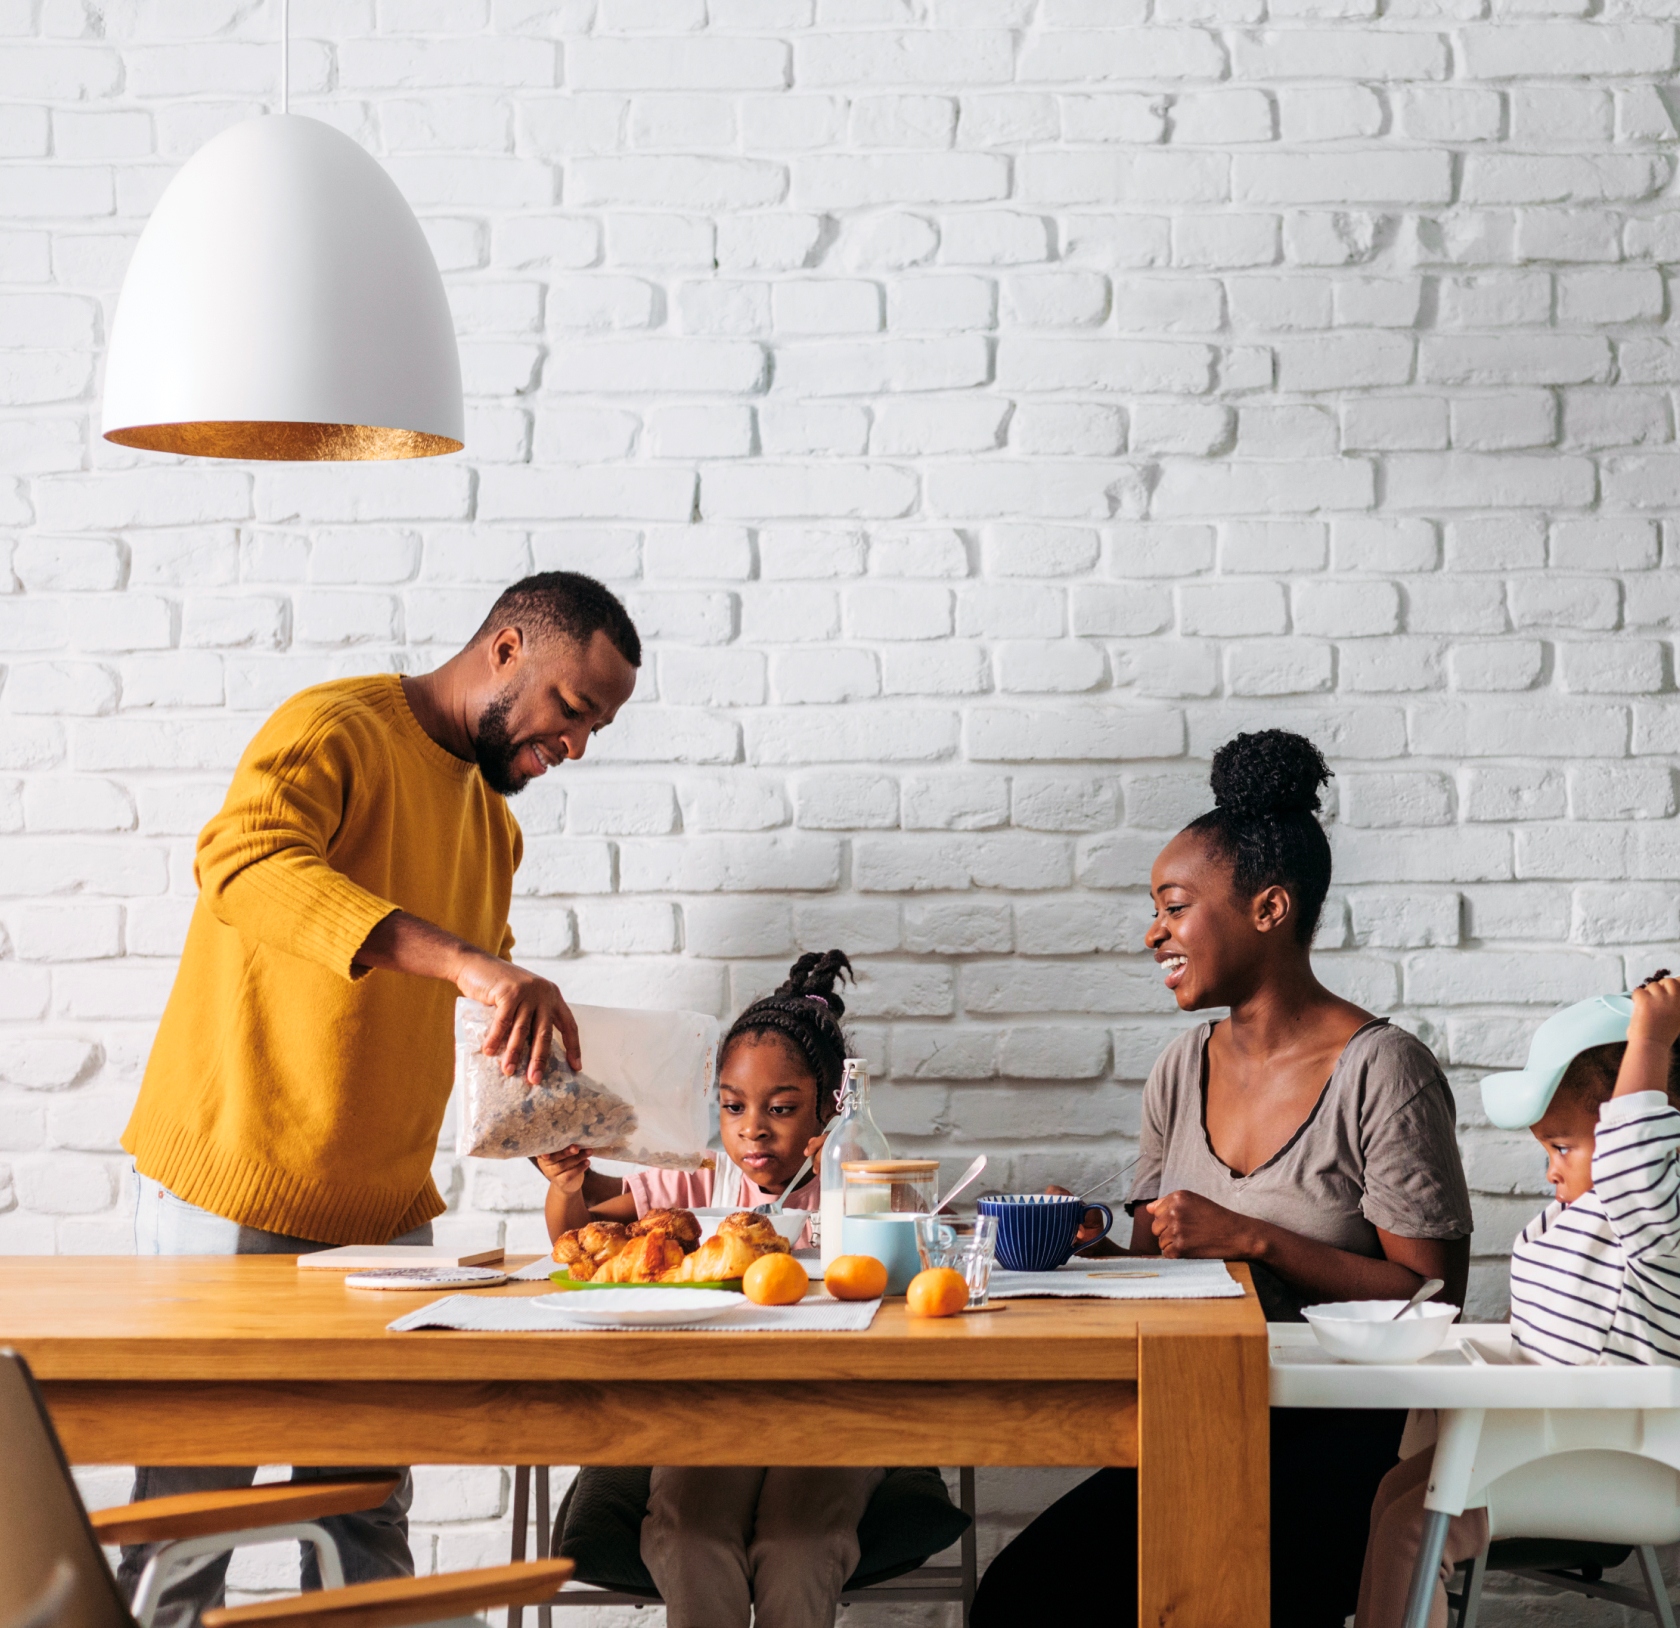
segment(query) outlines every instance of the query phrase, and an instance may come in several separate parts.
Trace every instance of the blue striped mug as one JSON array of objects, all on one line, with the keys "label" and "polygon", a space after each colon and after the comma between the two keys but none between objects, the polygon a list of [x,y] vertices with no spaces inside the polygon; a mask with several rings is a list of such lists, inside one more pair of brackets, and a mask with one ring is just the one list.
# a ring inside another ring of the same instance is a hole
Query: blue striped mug
[{"label": "blue striped mug", "polygon": [[1113,1212],[1108,1206],[1071,1196],[1040,1193],[1018,1193],[983,1196],[977,1206],[981,1213],[997,1217],[996,1259],[1007,1270],[1031,1272],[1051,1271],[1063,1264],[1074,1251],[1076,1233],[1086,1210],[1098,1210],[1103,1216],[1103,1230],[1099,1237],[1106,1237],[1113,1224]]}]

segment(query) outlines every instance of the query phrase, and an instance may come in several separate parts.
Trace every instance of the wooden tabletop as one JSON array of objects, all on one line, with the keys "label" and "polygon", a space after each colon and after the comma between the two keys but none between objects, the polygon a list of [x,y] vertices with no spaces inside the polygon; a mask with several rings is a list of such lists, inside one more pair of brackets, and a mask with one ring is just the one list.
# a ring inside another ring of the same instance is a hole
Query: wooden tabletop
[{"label": "wooden tabletop", "polygon": [[[1231,1268],[1247,1291],[1242,1299],[1131,1301],[1056,1299],[997,1302],[987,1311],[934,1320],[909,1318],[902,1300],[887,1300],[867,1333],[596,1332],[559,1337],[438,1331],[390,1334],[385,1325],[440,1293],[349,1290],[340,1272],[298,1269],[294,1257],[59,1257],[0,1257],[0,1344],[20,1350],[42,1381],[292,1380],[610,1380],[632,1371],[637,1379],[729,1379],[749,1356],[759,1374],[770,1356],[805,1383],[822,1380],[1133,1380],[1138,1374],[1140,1331],[1152,1335],[1250,1335],[1263,1340],[1267,1329],[1244,1267]],[[547,1284],[511,1284],[479,1294],[526,1295],[549,1292]]]}]

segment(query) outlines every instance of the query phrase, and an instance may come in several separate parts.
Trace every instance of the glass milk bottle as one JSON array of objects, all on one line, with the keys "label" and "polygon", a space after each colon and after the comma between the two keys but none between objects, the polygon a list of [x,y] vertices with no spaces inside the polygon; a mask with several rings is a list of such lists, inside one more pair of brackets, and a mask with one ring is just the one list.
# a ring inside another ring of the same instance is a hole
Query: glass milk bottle
[{"label": "glass milk bottle", "polygon": [[866,1060],[851,1057],[844,1062],[837,1117],[830,1122],[821,1154],[820,1176],[821,1262],[823,1269],[844,1252],[842,1239],[846,1184],[843,1166],[849,1162],[889,1158],[890,1144],[874,1122],[868,1105],[869,1075]]}]

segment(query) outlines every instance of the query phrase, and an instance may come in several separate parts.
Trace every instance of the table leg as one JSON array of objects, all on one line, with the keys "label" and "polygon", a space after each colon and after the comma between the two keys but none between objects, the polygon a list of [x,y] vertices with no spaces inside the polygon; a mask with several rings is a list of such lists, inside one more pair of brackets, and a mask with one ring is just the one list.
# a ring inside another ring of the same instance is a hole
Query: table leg
[{"label": "table leg", "polygon": [[1139,1623],[1142,1628],[1268,1628],[1270,1615],[1268,1354],[1264,1335],[1190,1335],[1152,1332],[1147,1325],[1140,1329],[1137,1450],[1139,1510]]},{"label": "table leg", "polygon": [[1425,1509],[1421,1541],[1410,1587],[1404,1620],[1404,1628],[1427,1628],[1433,1597],[1451,1517],[1448,1512]]}]

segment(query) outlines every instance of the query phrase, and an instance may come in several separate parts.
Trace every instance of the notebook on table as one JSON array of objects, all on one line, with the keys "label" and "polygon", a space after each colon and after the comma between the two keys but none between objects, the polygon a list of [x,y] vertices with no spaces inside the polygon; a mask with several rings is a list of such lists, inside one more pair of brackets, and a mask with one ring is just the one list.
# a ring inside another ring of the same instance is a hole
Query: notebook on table
[{"label": "notebook on table", "polygon": [[504,1249],[499,1245],[464,1251],[449,1248],[418,1245],[386,1245],[382,1246],[341,1246],[298,1256],[298,1268],[338,1271],[358,1271],[396,1267],[434,1267],[453,1268],[492,1265],[499,1265],[504,1260]]}]

